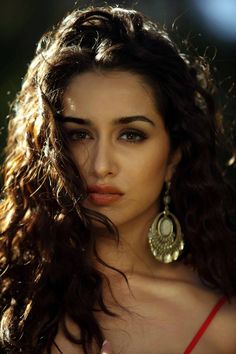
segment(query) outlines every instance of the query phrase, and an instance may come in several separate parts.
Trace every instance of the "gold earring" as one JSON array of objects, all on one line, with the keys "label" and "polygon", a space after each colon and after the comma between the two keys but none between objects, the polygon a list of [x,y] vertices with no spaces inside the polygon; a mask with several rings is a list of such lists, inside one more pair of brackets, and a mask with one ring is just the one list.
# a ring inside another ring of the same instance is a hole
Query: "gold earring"
[{"label": "gold earring", "polygon": [[149,231],[148,236],[150,246],[152,254],[157,260],[165,263],[169,263],[177,260],[179,256],[182,252],[184,248],[184,242],[179,221],[169,210],[170,198],[170,187],[171,183],[167,182],[166,190],[164,197],[164,211],[157,215],[153,222]]}]

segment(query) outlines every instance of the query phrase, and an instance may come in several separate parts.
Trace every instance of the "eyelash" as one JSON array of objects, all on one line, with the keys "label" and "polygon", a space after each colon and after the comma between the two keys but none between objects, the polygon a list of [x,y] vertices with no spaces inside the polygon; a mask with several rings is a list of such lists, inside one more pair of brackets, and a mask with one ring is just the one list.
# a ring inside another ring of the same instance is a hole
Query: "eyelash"
[{"label": "eyelash", "polygon": [[[66,134],[69,140],[74,141],[83,140],[85,139],[81,137],[82,133],[84,137],[85,134],[89,135],[88,134],[88,132],[82,130],[78,130],[78,129],[76,130],[70,130],[66,131]],[[79,135],[81,136],[77,138],[78,137],[74,138],[73,136],[75,135]]]},{"label": "eyelash", "polygon": [[131,143],[139,143],[145,140],[146,138],[147,140],[147,135],[143,132],[138,130],[132,129],[130,129],[128,130],[123,131],[121,135],[127,134],[125,135],[128,135],[129,134],[134,136],[139,139],[133,139],[129,141],[129,139],[127,139],[125,140]]},{"label": "eyelash", "polygon": [[[125,135],[127,136],[127,139],[120,139],[130,143],[140,143],[146,139],[147,139],[147,135],[143,132],[139,130],[133,129],[126,129],[128,130],[124,130],[120,135],[120,136]],[[75,129],[73,130],[68,130],[66,133],[67,136],[69,140],[73,142],[92,139],[94,138],[88,138],[84,136],[88,135],[86,136],[91,136],[89,131],[79,129]],[[133,136],[132,140],[128,138],[128,136]],[[78,136],[79,134],[79,137],[73,137],[74,135]]]}]

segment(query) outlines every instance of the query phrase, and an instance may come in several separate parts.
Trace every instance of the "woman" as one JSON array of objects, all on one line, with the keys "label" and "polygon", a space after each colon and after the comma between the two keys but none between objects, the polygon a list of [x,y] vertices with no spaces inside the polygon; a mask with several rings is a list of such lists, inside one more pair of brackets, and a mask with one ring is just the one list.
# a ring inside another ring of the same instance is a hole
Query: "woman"
[{"label": "woman", "polygon": [[10,123],[4,170],[4,187],[1,205],[1,338],[2,351],[8,353],[122,353],[126,354],[235,353],[236,305],[236,235],[231,224],[235,202],[233,189],[224,180],[217,161],[217,146],[220,133],[219,112],[214,103],[214,89],[207,65],[200,58],[192,59],[180,52],[162,29],[138,12],[119,8],[105,7],[74,11],[40,41],[35,58],[30,65],[21,90],[16,100]]}]

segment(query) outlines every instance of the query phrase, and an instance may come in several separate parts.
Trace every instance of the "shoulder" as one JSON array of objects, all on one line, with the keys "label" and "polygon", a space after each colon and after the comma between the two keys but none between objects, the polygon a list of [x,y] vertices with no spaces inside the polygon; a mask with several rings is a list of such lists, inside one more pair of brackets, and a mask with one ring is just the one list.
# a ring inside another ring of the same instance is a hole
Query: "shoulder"
[{"label": "shoulder", "polygon": [[[206,345],[206,347],[213,348],[213,353],[230,354],[235,354],[236,342],[236,297],[233,297],[229,300],[220,293],[216,292],[202,284],[197,274],[191,270],[187,270],[186,274],[181,272],[181,276],[166,282],[164,282],[163,293],[169,294],[170,302],[174,302],[178,311],[177,313],[181,313],[181,316],[187,320],[190,333],[192,333],[189,338],[193,337],[205,323],[204,330],[198,347],[201,348],[201,345]],[[220,300],[224,298],[224,302]]]},{"label": "shoulder", "polygon": [[[66,336],[63,330],[62,325],[59,325],[58,331],[54,340],[54,343],[51,348],[51,354],[84,354],[84,352],[81,346],[81,345],[73,343],[73,342],[66,338]],[[71,320],[67,317],[66,320],[66,325],[69,331],[74,338],[80,339],[81,335],[79,327]],[[93,344],[92,347],[92,353],[98,353],[99,351],[97,345]]]},{"label": "shoulder", "polygon": [[236,296],[229,301],[227,299],[226,301],[218,312],[209,330],[212,335],[212,339],[218,344],[218,348],[222,349],[222,353],[235,353],[236,343],[236,335],[235,337],[236,329]]},{"label": "shoulder", "polygon": [[179,300],[183,310],[187,314],[189,314],[188,318],[191,323],[188,324],[191,328],[192,338],[200,331],[199,335],[200,340],[196,348],[201,351],[205,346],[215,354],[235,354],[236,346],[236,297],[234,297],[229,300],[221,294],[196,283],[188,283],[180,286]]},{"label": "shoulder", "polygon": [[186,296],[185,306],[187,307],[190,314],[190,318],[195,318],[191,311],[199,314],[197,318],[195,335],[201,328],[201,339],[199,348],[201,348],[201,343],[207,343],[207,347],[212,348],[214,353],[229,354],[235,354],[236,342],[236,297],[234,297],[229,300],[221,294],[213,291],[202,285],[191,284],[185,292]]}]

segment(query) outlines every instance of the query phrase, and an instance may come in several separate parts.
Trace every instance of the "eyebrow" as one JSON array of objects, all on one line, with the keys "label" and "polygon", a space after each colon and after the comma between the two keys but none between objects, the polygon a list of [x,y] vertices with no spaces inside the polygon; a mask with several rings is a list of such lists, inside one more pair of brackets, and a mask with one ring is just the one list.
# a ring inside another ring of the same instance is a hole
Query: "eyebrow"
[{"label": "eyebrow", "polygon": [[[113,122],[114,125],[127,124],[134,122],[139,121],[145,122],[150,124],[155,127],[155,123],[150,119],[145,116],[141,115],[134,115],[136,116],[131,116],[116,118]],[[64,116],[60,114],[56,114],[56,119],[60,122],[62,123],[69,122],[75,123],[81,125],[93,126],[93,123],[90,119],[77,117],[65,116]]]}]

